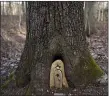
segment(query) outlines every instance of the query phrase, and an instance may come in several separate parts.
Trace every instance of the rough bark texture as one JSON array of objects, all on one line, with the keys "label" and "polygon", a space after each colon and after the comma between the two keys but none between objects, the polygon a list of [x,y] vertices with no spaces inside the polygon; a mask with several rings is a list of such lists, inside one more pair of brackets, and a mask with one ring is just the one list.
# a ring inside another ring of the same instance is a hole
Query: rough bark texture
[{"label": "rough bark texture", "polygon": [[31,93],[36,96],[36,94],[38,95],[42,95],[49,94],[50,90],[48,93],[49,87],[49,80],[51,65],[54,60],[60,59],[64,62],[66,79],[67,79],[69,87],[73,88],[75,84],[76,88],[79,85],[87,84],[93,81],[99,77],[103,74],[103,72],[98,66],[93,59],[90,54],[86,40],[86,34],[84,30],[84,19],[83,6],[83,2],[28,2],[27,11],[27,17],[28,15],[27,22],[27,37],[25,47],[23,52],[21,58],[19,65],[16,72],[16,82],[18,86],[26,85],[30,82],[29,90],[27,94],[31,94]]}]

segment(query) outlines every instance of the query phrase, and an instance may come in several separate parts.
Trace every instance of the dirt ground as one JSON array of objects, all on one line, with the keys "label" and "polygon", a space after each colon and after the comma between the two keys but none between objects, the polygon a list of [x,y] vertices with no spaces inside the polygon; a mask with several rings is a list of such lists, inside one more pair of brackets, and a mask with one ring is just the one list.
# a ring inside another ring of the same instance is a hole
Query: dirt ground
[{"label": "dirt ground", "polygon": [[[16,70],[18,63],[20,59],[21,54],[23,50],[24,45],[26,37],[26,27],[25,20],[22,20],[20,28],[19,26],[19,21],[18,16],[2,16],[1,19],[1,68],[0,66],[1,86],[8,78],[10,73]],[[107,75],[108,73],[108,25],[106,21],[104,22],[99,22],[96,27],[97,28],[97,32],[96,32],[89,37],[89,45],[90,51],[92,55],[96,61],[97,63]],[[108,96],[108,86],[106,82],[98,85],[88,86],[84,89],[84,87],[82,90],[77,88],[74,90],[70,91],[68,96]],[[24,94],[25,93],[24,89],[29,86],[27,86],[24,88],[17,88],[14,81],[12,81],[7,87],[7,88],[2,89],[1,92],[2,96],[14,96],[18,95],[20,96]]]}]

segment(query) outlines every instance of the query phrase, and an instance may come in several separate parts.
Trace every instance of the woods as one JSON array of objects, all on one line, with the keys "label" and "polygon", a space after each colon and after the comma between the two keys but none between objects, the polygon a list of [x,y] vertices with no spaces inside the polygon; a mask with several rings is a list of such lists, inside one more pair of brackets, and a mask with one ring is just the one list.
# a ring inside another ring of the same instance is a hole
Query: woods
[{"label": "woods", "polygon": [[[55,92],[59,92],[64,90],[66,93],[68,88],[71,90],[74,90],[74,88],[81,88],[81,86],[89,86],[90,84],[97,83],[97,79],[101,78],[105,73],[95,61],[91,54],[90,50],[89,49],[89,45],[87,39],[86,39],[88,35],[91,35],[88,33],[96,32],[96,26],[91,24],[94,22],[94,17],[93,19],[92,15],[94,11],[93,7],[95,3],[96,2],[90,2],[92,3],[86,2],[62,2],[40,2],[36,1],[38,2],[30,2],[22,3],[22,12],[25,14],[22,16],[26,16],[26,28],[27,32],[26,35],[26,39],[23,51],[19,61],[18,66],[15,72],[15,82],[17,87],[22,88],[26,87],[26,91],[24,91],[27,96],[30,95],[36,96],[37,95],[41,96],[42,95],[47,95],[52,94],[52,96]],[[68,83],[67,88],[61,87],[61,90],[51,89],[50,88],[50,73],[52,70],[52,63],[56,61],[56,60],[60,60],[63,62],[64,66],[64,71],[61,70],[65,76],[66,80],[67,81],[64,81]],[[20,21],[21,22],[22,21],[21,17],[23,17],[19,15],[19,31],[21,27]],[[11,4],[9,1],[9,7],[11,10]],[[23,11],[26,10],[26,13]],[[4,14],[4,10],[3,13],[1,14]]]}]

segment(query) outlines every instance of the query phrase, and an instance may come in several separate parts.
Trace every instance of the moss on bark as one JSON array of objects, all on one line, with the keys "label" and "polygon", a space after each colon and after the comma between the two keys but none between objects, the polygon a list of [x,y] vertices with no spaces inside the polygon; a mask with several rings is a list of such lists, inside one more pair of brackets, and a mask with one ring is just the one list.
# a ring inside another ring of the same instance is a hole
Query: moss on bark
[{"label": "moss on bark", "polygon": [[2,89],[7,88],[10,83],[10,82],[15,80],[14,74],[14,70],[13,72],[11,72],[8,78],[2,86],[1,84],[1,87]]},{"label": "moss on bark", "polygon": [[81,84],[88,84],[94,82],[104,74],[103,70],[101,70],[101,69],[95,61],[89,52],[88,53],[86,56],[82,57],[80,57],[80,61],[75,67],[74,65],[73,72],[73,80],[74,84],[78,84],[76,85]]},{"label": "moss on bark", "polygon": [[26,90],[25,96],[30,96],[31,94],[30,85],[28,85],[27,92]]}]

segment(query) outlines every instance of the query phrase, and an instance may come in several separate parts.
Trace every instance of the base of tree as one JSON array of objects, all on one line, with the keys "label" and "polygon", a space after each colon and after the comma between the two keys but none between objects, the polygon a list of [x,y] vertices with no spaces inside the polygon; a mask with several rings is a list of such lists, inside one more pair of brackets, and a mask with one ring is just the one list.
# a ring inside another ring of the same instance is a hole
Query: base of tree
[{"label": "base of tree", "polygon": [[[46,71],[43,73],[42,71],[42,74],[39,74],[36,72],[41,68],[38,69],[38,67],[35,67],[31,74],[32,74],[32,78],[30,82],[30,84],[28,90],[26,94],[34,94],[33,96],[37,94],[38,95],[47,95],[48,93],[51,94],[55,92],[66,92],[70,89],[72,89],[72,91],[75,87],[77,88],[83,86],[85,87],[92,83],[96,82],[97,79],[101,77],[104,73],[101,69],[96,63],[92,56],[88,53],[86,54],[87,56],[84,55],[84,57],[79,58],[80,62],[76,65],[72,67],[74,67],[72,71],[72,73],[70,77],[67,77],[67,74],[66,77],[66,78],[68,81],[69,88],[65,88],[59,89],[54,88],[53,90],[50,89],[49,80],[49,76],[50,72],[49,70],[48,75],[45,73]],[[38,75],[41,75],[44,77],[40,78],[41,76],[39,78]],[[69,70],[65,70],[66,73],[70,71]],[[36,76],[35,72],[36,73],[38,74],[37,76]],[[47,69],[43,69],[45,70]],[[68,80],[69,78],[70,80]],[[71,76],[71,79],[70,78]]]}]

